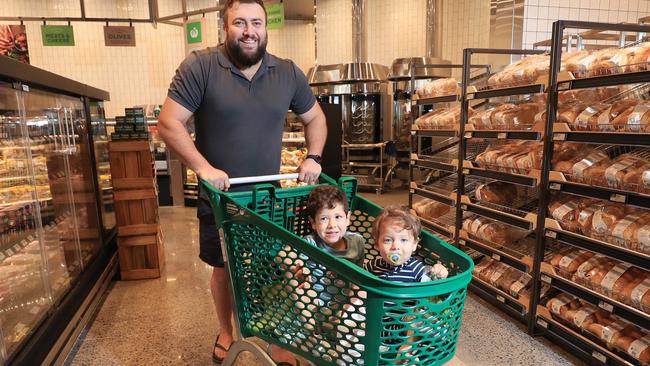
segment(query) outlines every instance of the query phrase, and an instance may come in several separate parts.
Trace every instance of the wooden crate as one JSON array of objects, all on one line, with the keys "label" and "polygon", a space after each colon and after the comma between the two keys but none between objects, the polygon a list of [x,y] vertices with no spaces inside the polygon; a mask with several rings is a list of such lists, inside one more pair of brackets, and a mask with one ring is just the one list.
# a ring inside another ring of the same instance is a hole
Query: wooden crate
[{"label": "wooden crate", "polygon": [[114,191],[114,204],[116,216],[116,222],[118,226],[118,230],[125,227],[133,225],[150,224],[158,224],[158,201],[155,187],[147,189],[119,190]]},{"label": "wooden crate", "polygon": [[109,156],[114,193],[114,203],[118,236],[118,251],[121,276],[122,280],[130,280],[156,278],[160,277],[164,267],[164,246],[159,226],[158,209],[158,202],[152,155],[148,141],[111,141],[109,145]]},{"label": "wooden crate", "polygon": [[126,189],[149,188],[156,186],[154,168],[154,161],[148,140],[136,140],[134,141],[113,141],[109,142],[109,157],[114,190]]},{"label": "wooden crate", "polygon": [[159,231],[153,234],[150,234],[118,237],[118,250],[121,276],[122,280],[132,280],[156,278],[160,277],[164,268],[164,242],[162,237],[162,233]]}]

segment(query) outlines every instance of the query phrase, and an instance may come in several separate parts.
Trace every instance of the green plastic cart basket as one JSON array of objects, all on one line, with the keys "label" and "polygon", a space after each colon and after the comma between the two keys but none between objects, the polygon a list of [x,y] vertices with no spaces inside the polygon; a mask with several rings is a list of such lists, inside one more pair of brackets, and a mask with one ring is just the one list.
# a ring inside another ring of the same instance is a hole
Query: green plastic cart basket
[{"label": "green plastic cart basket", "polygon": [[[239,342],[235,342],[223,364],[232,362],[242,350],[254,351],[259,357],[258,347],[245,338],[256,337],[300,355],[318,365],[439,365],[451,359],[455,352],[467,287],[471,279],[473,262],[465,253],[426,232],[422,232],[420,246],[415,255],[429,265],[441,261],[449,270],[449,277],[443,280],[410,284],[382,280],[349,262],[335,257],[306,242],[302,237],[311,233],[311,227],[305,213],[305,203],[310,192],[315,186],[281,189],[269,184],[257,184],[252,191],[231,193],[220,191],[201,181],[202,188],[210,200],[218,227],[223,230],[228,270],[233,291]],[[371,260],[379,256],[371,236],[371,227],[382,208],[357,195],[355,178],[345,177],[336,182],[321,174],[321,184],[337,185],[346,193],[351,213],[350,231],[361,234],[366,240],[366,259]],[[279,176],[266,176],[266,182]],[[271,361],[266,353],[262,358]]]}]

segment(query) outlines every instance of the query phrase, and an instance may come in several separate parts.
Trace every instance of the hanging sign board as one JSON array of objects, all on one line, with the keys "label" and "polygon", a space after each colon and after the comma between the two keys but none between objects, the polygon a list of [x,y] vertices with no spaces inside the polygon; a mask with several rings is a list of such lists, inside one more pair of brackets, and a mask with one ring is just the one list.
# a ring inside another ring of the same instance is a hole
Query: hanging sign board
[{"label": "hanging sign board", "polygon": [[0,25],[0,54],[20,61],[29,64],[29,56],[27,40],[26,30],[24,25]]},{"label": "hanging sign board", "polygon": [[188,44],[201,43],[202,41],[202,21],[193,21],[191,22],[187,22],[185,25],[187,41]]},{"label": "hanging sign board", "polygon": [[284,11],[284,7],[283,3],[275,3],[271,4],[265,5],[267,14],[267,29],[280,29],[284,27],[285,22]]},{"label": "hanging sign board", "polygon": [[43,44],[45,46],[75,46],[73,27],[72,26],[54,25],[42,25],[41,28]]},{"label": "hanging sign board", "polygon": [[104,26],[104,34],[105,46],[113,46],[134,47],[136,46],[135,33],[135,28],[131,26]]}]

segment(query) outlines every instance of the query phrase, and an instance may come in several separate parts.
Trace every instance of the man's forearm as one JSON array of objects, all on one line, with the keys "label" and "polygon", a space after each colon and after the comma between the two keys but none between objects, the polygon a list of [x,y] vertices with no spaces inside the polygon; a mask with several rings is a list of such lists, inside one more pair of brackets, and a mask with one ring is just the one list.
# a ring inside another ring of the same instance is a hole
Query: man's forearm
[{"label": "man's forearm", "polygon": [[210,164],[208,162],[196,148],[190,136],[181,122],[173,120],[160,120],[158,130],[160,136],[165,142],[168,147],[178,154],[182,162],[197,173],[204,169],[209,168]]},{"label": "man's forearm", "polygon": [[312,120],[305,124],[304,128],[305,132],[306,143],[308,151],[308,154],[313,154],[322,155],[325,144],[327,137],[327,131],[326,120],[325,115],[321,113]]}]

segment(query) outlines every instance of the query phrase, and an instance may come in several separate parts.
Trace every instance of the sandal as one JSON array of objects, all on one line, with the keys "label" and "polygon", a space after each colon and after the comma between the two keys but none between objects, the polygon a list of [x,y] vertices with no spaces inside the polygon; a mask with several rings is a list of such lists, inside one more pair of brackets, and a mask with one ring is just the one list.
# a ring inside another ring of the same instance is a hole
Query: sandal
[{"label": "sandal", "polygon": [[227,349],[222,345],[218,343],[219,337],[221,335],[218,335],[215,341],[214,347],[212,351],[212,359],[215,364],[220,364],[224,361],[225,357],[219,357],[214,354],[214,348],[220,349],[226,353],[229,351],[229,348]]},{"label": "sandal", "polygon": [[280,362],[275,365],[277,366],[300,366],[300,363],[298,359],[295,359],[295,364],[292,364],[288,362]]}]

